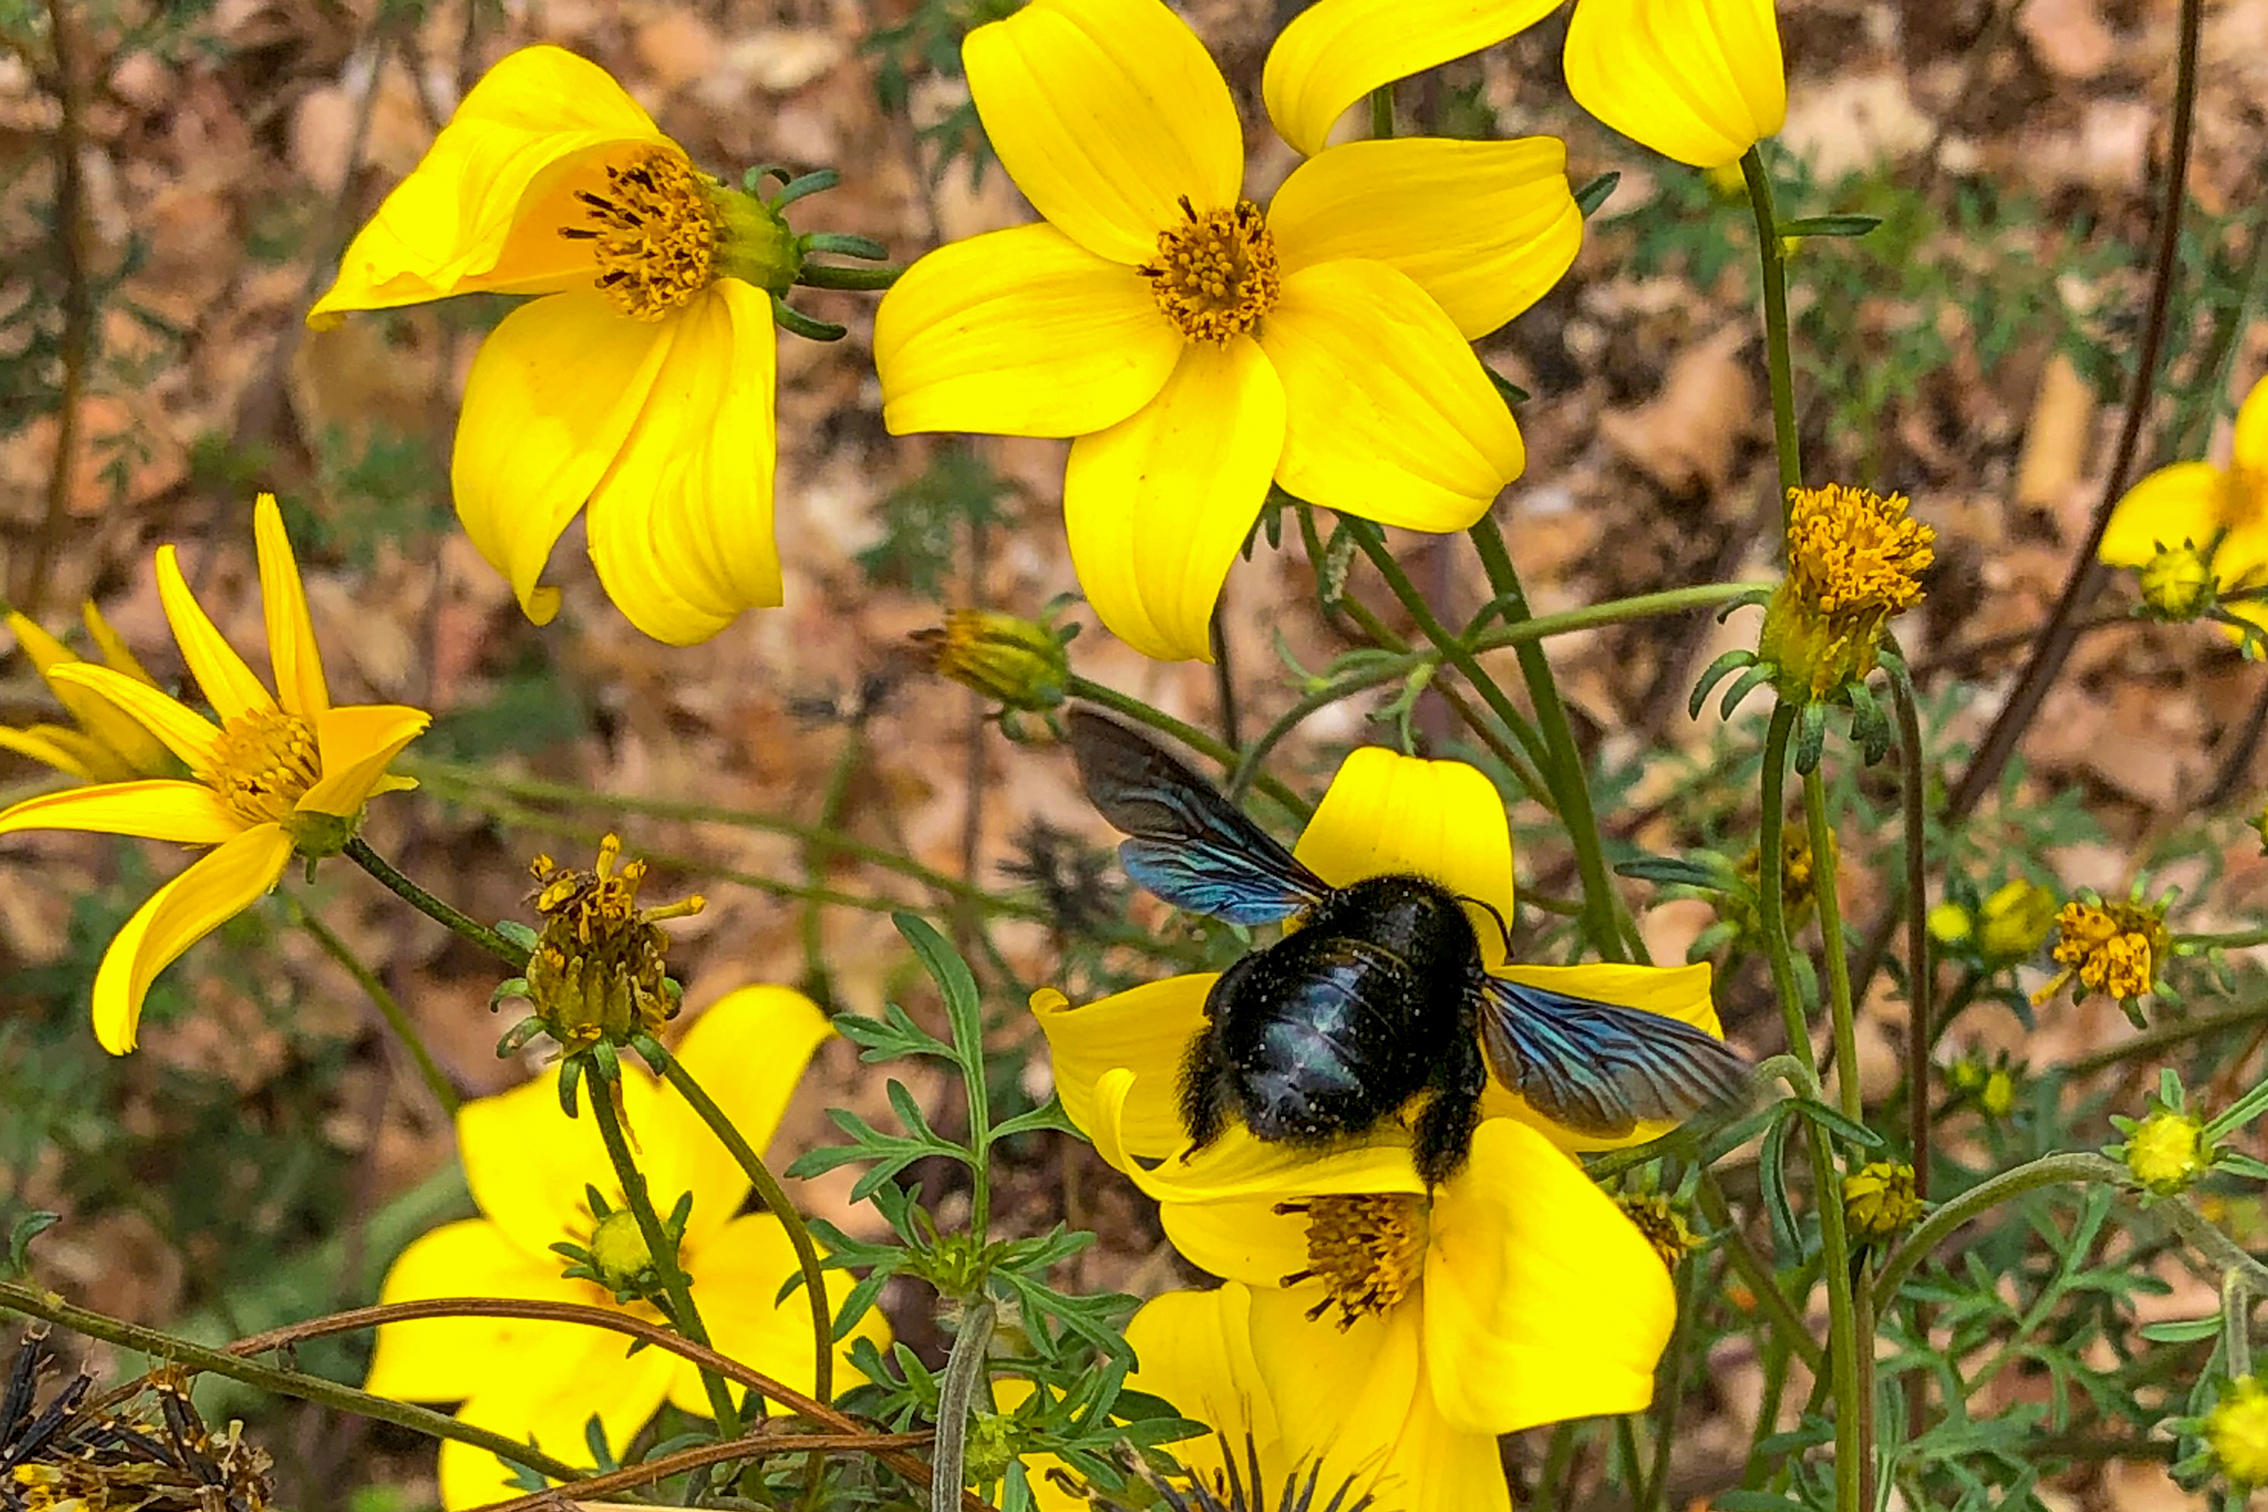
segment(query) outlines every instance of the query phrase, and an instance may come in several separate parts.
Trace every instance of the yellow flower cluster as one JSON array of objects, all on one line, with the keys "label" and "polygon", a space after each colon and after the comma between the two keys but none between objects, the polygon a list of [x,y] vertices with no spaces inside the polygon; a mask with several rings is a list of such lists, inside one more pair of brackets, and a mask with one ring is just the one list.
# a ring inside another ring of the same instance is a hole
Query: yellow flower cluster
[{"label": "yellow flower cluster", "polygon": [[2034,1004],[2044,1003],[2076,978],[2078,997],[2097,990],[2128,1004],[2155,991],[2158,970],[2165,959],[2172,940],[2164,924],[2164,906],[2122,901],[2094,902],[2077,899],[2066,902],[2056,919],[2058,938],[2052,957],[2063,969],[2033,995]]},{"label": "yellow flower cluster", "polygon": [[1902,494],[1884,497],[1865,490],[1833,485],[1792,492],[1787,525],[1787,576],[1768,604],[1758,655],[1777,669],[1776,683],[1785,698],[1803,703],[1824,699],[1848,682],[1863,679],[1877,664],[1882,630],[1888,621],[1912,607],[1922,597],[1921,576],[1934,561],[1934,530],[1908,516],[1908,502]]}]

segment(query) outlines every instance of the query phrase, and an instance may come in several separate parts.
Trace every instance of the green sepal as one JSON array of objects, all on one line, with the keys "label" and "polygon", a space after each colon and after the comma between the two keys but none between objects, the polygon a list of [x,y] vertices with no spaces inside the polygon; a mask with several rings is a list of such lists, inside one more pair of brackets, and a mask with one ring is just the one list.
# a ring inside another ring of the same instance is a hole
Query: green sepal
[{"label": "green sepal", "polygon": [[1887,758],[1893,743],[1892,730],[1879,702],[1862,682],[1852,681],[1845,690],[1851,713],[1851,733],[1861,746],[1864,763],[1870,767]]},{"label": "green sepal", "polygon": [[1776,670],[1768,663],[1757,662],[1752,664],[1744,674],[1728,691],[1720,703],[1719,712],[1721,718],[1729,718],[1737,707],[1754,691],[1772,679]]},{"label": "green sepal", "polygon": [[583,1078],[584,1062],[582,1056],[568,1056],[561,1062],[557,1086],[561,1107],[569,1118],[579,1117],[577,1092]]},{"label": "green sepal", "polygon": [[1808,703],[1802,706],[1797,722],[1794,763],[1797,772],[1808,775],[1817,770],[1823,755],[1827,724],[1827,707],[1820,703]]},{"label": "green sepal", "polygon": [[1603,205],[1616,189],[1622,176],[1619,171],[1609,171],[1594,178],[1575,191],[1572,197],[1580,214],[1587,219]]},{"label": "green sepal", "polygon": [[1781,236],[1809,237],[1863,237],[1882,224],[1882,217],[1856,213],[1841,213],[1812,216],[1778,223],[1776,229]]},{"label": "green sepal", "polygon": [[847,328],[835,323],[820,321],[796,311],[777,294],[772,294],[771,299],[775,321],[783,328],[792,333],[814,341],[829,342],[840,340],[847,334]]},{"label": "green sepal", "polygon": [[1747,649],[1734,649],[1724,653],[1703,671],[1693,690],[1689,700],[1689,718],[1698,719],[1710,694],[1721,681],[1735,669],[1755,666],[1757,659],[1755,653]]}]

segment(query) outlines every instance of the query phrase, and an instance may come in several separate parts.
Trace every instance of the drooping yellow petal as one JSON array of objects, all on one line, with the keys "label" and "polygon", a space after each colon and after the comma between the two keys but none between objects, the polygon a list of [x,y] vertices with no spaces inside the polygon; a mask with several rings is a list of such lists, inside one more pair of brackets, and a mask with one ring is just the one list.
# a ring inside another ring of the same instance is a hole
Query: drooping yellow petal
[{"label": "drooping yellow petal", "polygon": [[1182,222],[1184,196],[1200,212],[1231,207],[1237,199],[1244,159],[1240,127],[1227,85],[1194,32],[1158,0],[1036,0],[1008,18],[976,28],[963,42],[963,59],[971,94],[989,139],[1012,180],[1046,219],[1088,251],[1122,264],[1139,265],[1156,251],[1158,233]]},{"label": "drooping yellow petal", "polygon": [[156,555],[156,575],[164,611],[187,666],[223,724],[249,713],[275,709],[275,699],[201,609],[181,572],[174,546],[161,546]]},{"label": "drooping yellow petal", "polygon": [[[783,986],[758,985],[733,991],[702,1011],[676,1052],[683,1068],[719,1106],[738,1130],[760,1154],[770,1139],[815,1050],[835,1032],[818,1006],[801,993]],[[744,1171],[684,1097],[667,1086],[658,1089],[644,1141],[644,1166],[655,1188],[692,1193],[695,1202],[686,1235],[687,1246],[700,1247],[730,1220],[748,1194],[750,1183]]]},{"label": "drooping yellow petal", "polygon": [[510,313],[482,345],[468,379],[452,457],[452,485],[458,513],[475,548],[510,581],[524,613],[536,624],[547,623],[557,611],[559,591],[538,584],[552,547],[614,463],[648,400],[679,323],[669,320],[646,322],[624,319],[596,289],[541,298]]},{"label": "drooping yellow petal", "polygon": [[1276,1211],[1281,1197],[1269,1196],[1213,1202],[1170,1202],[1160,1205],[1159,1216],[1168,1241],[1185,1260],[1212,1275],[1258,1287],[1282,1287],[1290,1276],[1308,1270],[1307,1220],[1302,1214]]},{"label": "drooping yellow petal", "polygon": [[579,179],[600,189],[599,160],[629,145],[666,142],[652,120],[604,70],[558,47],[523,47],[500,61],[469,92],[416,169],[394,189],[344,253],[338,278],[307,315],[311,326],[335,324],[341,311],[399,306],[477,290],[526,293],[562,289],[593,278],[591,244],[558,236],[560,226],[583,224],[568,198]]},{"label": "drooping yellow petal", "polygon": [[83,733],[60,726],[42,724],[19,728],[0,727],[0,750],[12,751],[83,781],[122,781],[130,775],[114,763],[100,744]]},{"label": "drooping yellow petal", "polygon": [[[1563,967],[1518,964],[1492,967],[1496,975],[1531,987],[1674,1018],[1722,1040],[1724,1032],[1713,1002],[1710,963],[1700,962],[1676,968],[1597,963]],[[1561,1150],[1587,1152],[1626,1148],[1656,1139],[1676,1126],[1671,1122],[1645,1120],[1621,1137],[1582,1134],[1544,1117],[1492,1076],[1482,1102],[1484,1116],[1513,1118],[1533,1127]]]},{"label": "drooping yellow petal", "polygon": [[118,671],[154,687],[159,685],[103,615],[94,601],[90,599],[82,603],[82,621],[100,652],[103,663]]},{"label": "drooping yellow petal", "polygon": [[1157,395],[1179,359],[1186,340],[1164,317],[1147,283],[1130,269],[1089,252],[1053,226],[1041,224],[985,233],[932,251],[911,265],[885,296],[875,315],[874,357],[882,388],[885,424],[891,432],[966,431],[1018,436],[1069,437],[1100,431],[1127,418]]},{"label": "drooping yellow petal", "polygon": [[[1302,1464],[1319,1464],[1320,1483],[1335,1489],[1351,1479],[1362,1489],[1372,1489],[1385,1469],[1422,1383],[1420,1307],[1405,1305],[1362,1317],[1343,1331],[1332,1321],[1312,1320],[1305,1315],[1311,1300],[1305,1290],[1255,1289],[1251,1295],[1250,1324],[1252,1349],[1266,1391],[1274,1405],[1287,1456]],[[1405,1507],[1405,1489],[1397,1488],[1383,1505]]]},{"label": "drooping yellow petal", "polygon": [[774,340],[768,294],[729,278],[677,313],[676,330],[643,410],[627,435],[613,467],[592,491],[586,519],[592,560],[611,599],[634,625],[657,640],[682,645],[706,641],[746,609],[779,605],[783,585],[773,534],[774,408]]},{"label": "drooping yellow petal", "polygon": [[1435,1400],[1449,1423],[1470,1432],[1494,1435],[1570,1418],[1642,1410],[1652,1399],[1654,1371],[1674,1320],[1675,1295],[1665,1266],[1637,1229],[1576,1163],[1524,1124],[1491,1118],[1475,1134],[1471,1164],[1436,1193],[1423,1290],[1427,1361]]},{"label": "drooping yellow petal", "polygon": [[1299,13],[1283,30],[1269,52],[1261,86],[1266,107],[1279,133],[1303,155],[1319,155],[1334,123],[1347,108],[1379,86],[1414,75],[1509,38],[1552,11],[1560,0],[1320,0]]},{"label": "drooping yellow petal", "polygon": [[1310,266],[1284,278],[1281,299],[1261,324],[1258,337],[1282,381],[1287,405],[1286,436],[1276,480],[1301,499],[1391,525],[1440,532],[1470,527],[1524,467],[1524,448],[1510,412],[1451,318],[1406,275],[1381,263],[1350,259]]},{"label": "drooping yellow petal", "polygon": [[298,812],[326,814],[353,819],[376,790],[389,762],[430,725],[431,715],[425,711],[395,704],[328,708],[314,720],[322,775],[294,805]]},{"label": "drooping yellow petal", "polygon": [[[530,1369],[536,1357],[564,1360],[580,1356],[590,1331],[576,1324],[482,1316],[464,1316],[393,1322],[378,1327],[365,1391],[405,1400],[456,1401],[476,1396]],[[488,1218],[447,1223],[418,1237],[396,1257],[385,1275],[378,1300],[382,1304],[472,1296],[594,1305],[601,1295],[590,1283],[567,1280],[561,1273],[565,1261],[555,1254],[538,1259],[512,1243]]]},{"label": "drooping yellow petal", "polygon": [[1091,1135],[1095,1127],[1095,1087],[1105,1074],[1118,1067],[1133,1071],[1134,1081],[1118,1111],[1120,1141],[1130,1155],[1153,1160],[1167,1156],[1188,1143],[1178,1108],[1177,1077],[1190,1043],[1204,1026],[1204,1002],[1218,976],[1217,972],[1179,975],[1148,983],[1075,1007],[1058,992],[1035,993],[1030,1007],[1048,1041],[1056,1094],[1072,1124]]},{"label": "drooping yellow petal", "polygon": [[[632,1439],[661,1405],[676,1356],[651,1347],[626,1355],[630,1340],[620,1335],[585,1328],[583,1346],[575,1353],[554,1355],[547,1350],[519,1361],[510,1379],[501,1380],[467,1401],[457,1415],[461,1421],[486,1428],[523,1443],[532,1439],[541,1449],[569,1464],[588,1469],[595,1459],[585,1434],[588,1421],[596,1414],[611,1456],[619,1463]],[[443,1512],[457,1512],[523,1494],[512,1482],[516,1470],[485,1450],[452,1439],[442,1444],[438,1463]]]},{"label": "drooping yellow petal", "polygon": [[1756,144],[1781,130],[1786,114],[1786,83],[1773,0],[1579,0],[1568,23],[1563,66],[1569,92],[1583,108],[1611,128],[1670,158],[1701,168],[1727,167]]},{"label": "drooping yellow petal", "polygon": [[36,830],[66,830],[134,836],[193,845],[218,845],[243,832],[248,826],[230,812],[217,793],[204,783],[162,779],[150,779],[82,787],[31,797],[0,811],[0,835]]},{"label": "drooping yellow petal", "polygon": [[[164,774],[171,766],[166,748],[151,733],[103,697],[52,675],[56,668],[79,664],[80,659],[40,626],[19,613],[10,612],[5,618],[21,649],[77,724],[111,755],[93,774],[104,780]],[[155,684],[126,651],[90,602],[85,606],[88,622],[104,655],[106,665],[153,688]]]},{"label": "drooping yellow petal", "polygon": [[1411,1160],[1408,1131],[1391,1122],[1321,1153],[1258,1139],[1238,1121],[1202,1150],[1186,1151],[1150,1169],[1132,1159],[1119,1134],[1121,1111],[1137,1078],[1122,1068],[1106,1074],[1097,1084],[1093,1145],[1105,1161],[1131,1177],[1144,1192],[1160,1202],[1202,1202],[1339,1193],[1421,1193],[1425,1190]]},{"label": "drooping yellow petal", "polygon": [[[1484,774],[1464,762],[1406,757],[1382,747],[1362,747],[1348,754],[1295,847],[1294,855],[1334,887],[1390,873],[1415,873],[1441,883],[1461,896],[1491,905],[1509,920],[1514,893],[1511,839],[1502,797]],[[1487,963],[1497,965],[1506,959],[1501,929],[1484,908],[1467,905]]]},{"label": "drooping yellow petal", "polygon": [[[814,1388],[813,1329],[809,1303],[801,1290],[775,1304],[781,1285],[798,1270],[797,1257],[782,1225],[774,1215],[761,1212],[738,1217],[694,1247],[689,1232],[686,1250],[688,1273],[715,1347],[726,1355],[808,1395]],[[882,1312],[871,1309],[835,1347],[835,1389],[839,1392],[865,1379],[848,1363],[851,1344],[864,1337],[887,1352],[891,1333]],[[702,1418],[711,1415],[707,1394],[692,1363],[680,1360],[671,1373],[670,1399],[685,1412]],[[836,1315],[856,1281],[847,1271],[826,1272],[830,1316]]]},{"label": "drooping yellow petal", "polygon": [[[568,1119],[560,1106],[556,1071],[498,1095],[464,1103],[457,1116],[458,1149],[475,1202],[511,1242],[538,1263],[556,1258],[548,1248],[553,1242],[588,1235],[592,1224],[585,1188],[589,1184],[615,1202],[620,1189],[590,1108],[583,1106],[579,1117]],[[644,1076],[626,1072],[620,1082],[625,1122],[640,1139],[649,1119],[653,1088]],[[659,1212],[668,1213],[679,1193],[652,1191]],[[592,1095],[588,1083],[579,1089],[579,1100]]]},{"label": "drooping yellow petal", "polygon": [[1283,1452],[1275,1408],[1265,1388],[1253,1351],[1250,1320],[1253,1293],[1233,1282],[1211,1291],[1173,1291],[1147,1300],[1126,1325],[1126,1337],[1136,1356],[1135,1370],[1127,1377],[1126,1388],[1155,1395],[1173,1404],[1183,1416],[1208,1425],[1215,1434],[1178,1441],[1172,1452],[1193,1473],[1207,1480],[1223,1467],[1217,1434],[1236,1447],[1241,1464],[1248,1434],[1270,1487],[1278,1486],[1292,1467]]},{"label": "drooping yellow petal", "polygon": [[2185,541],[2203,550],[2223,528],[2224,470],[2205,462],[2181,462],[2154,470],[2133,486],[2114,506],[2098,551],[2100,560],[2114,566],[2144,566],[2162,547],[2180,547]]},{"label": "drooping yellow petal", "polygon": [[[1565,145],[1554,137],[1531,137],[1502,141],[1464,141],[1430,138],[1354,142],[1331,148],[1294,169],[1267,209],[1284,273],[1346,257],[1384,263],[1406,274],[1445,311],[1467,340],[1494,330],[1534,303],[1567,272],[1582,243],[1583,219],[1567,183]],[[1325,0],[1293,21],[1294,30],[1327,6],[1344,0]]]},{"label": "drooping yellow petal", "polygon": [[135,1046],[139,1016],[148,988],[158,973],[208,933],[255,902],[275,884],[291,854],[293,844],[280,825],[262,823],[232,836],[160,889],[127,921],[105,952],[92,989],[93,1024],[98,1041],[112,1054],[128,1054]]},{"label": "drooping yellow petal", "polygon": [[331,706],[303,585],[274,494],[262,492],[255,500],[255,535],[267,639],[279,700],[287,711],[311,722]]},{"label": "drooping yellow petal", "polygon": [[73,663],[50,668],[49,679],[59,687],[68,685],[100,696],[156,737],[194,773],[209,773],[215,769],[214,748],[221,731],[205,718],[155,688],[106,667],[83,663]]},{"label": "drooping yellow petal", "polygon": [[1159,396],[1120,424],[1073,442],[1064,482],[1065,521],[1075,568],[1088,601],[1107,628],[1145,654],[1163,660],[1212,660],[1208,627],[1224,580],[1260,511],[1285,441],[1285,392],[1257,342],[1239,336],[1223,344],[1190,342]]}]

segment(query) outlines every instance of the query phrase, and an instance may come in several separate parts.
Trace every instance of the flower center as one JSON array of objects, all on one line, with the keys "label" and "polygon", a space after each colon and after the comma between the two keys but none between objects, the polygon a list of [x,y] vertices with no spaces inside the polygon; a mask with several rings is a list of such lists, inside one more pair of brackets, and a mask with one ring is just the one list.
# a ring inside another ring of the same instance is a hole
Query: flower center
[{"label": "flower center", "polygon": [[1150,281],[1155,300],[1170,322],[1192,340],[1223,341],[1251,330],[1276,302],[1282,289],[1275,244],[1258,205],[1241,200],[1233,209],[1197,213],[1185,196],[1180,203],[1187,221],[1159,233],[1157,257],[1136,270]]},{"label": "flower center", "polygon": [[620,865],[621,840],[610,833],[602,839],[593,871],[557,868],[549,856],[536,856],[530,869],[540,883],[533,903],[543,922],[526,974],[529,995],[548,1032],[571,1051],[603,1038],[622,1043],[633,1033],[655,1031],[677,1013],[678,1003],[666,969],[667,937],[657,921],[698,913],[706,905],[699,895],[672,904],[641,908],[637,897],[648,867],[641,859]]},{"label": "flower center", "polygon": [[2075,975],[2084,988],[2127,1001],[2147,996],[2153,989],[2156,961],[2163,956],[2169,943],[2161,909],[2120,901],[2092,904],[2073,899],[2057,915],[2058,939],[2052,958],[2065,969],[2034,996],[2035,1003],[2044,1002]]},{"label": "flower center", "polygon": [[1838,484],[1798,491],[1788,526],[1789,575],[1817,611],[1828,616],[1888,617],[1904,612],[1921,598],[1920,574],[1934,562],[1934,531],[1907,516],[1908,500],[1902,495],[1883,496]]},{"label": "flower center", "polygon": [[1334,1306],[1341,1310],[1338,1325],[1343,1332],[1362,1316],[1385,1312],[1405,1298],[1421,1278],[1428,1237],[1424,1202],[1408,1194],[1327,1195],[1276,1205],[1275,1212],[1307,1214],[1308,1268],[1283,1278],[1286,1287],[1311,1279],[1321,1280],[1327,1295],[1307,1313],[1314,1320]]},{"label": "flower center", "polygon": [[208,779],[233,814],[249,825],[282,822],[291,816],[299,800],[321,775],[315,733],[307,722],[280,709],[252,710],[225,721],[215,748],[215,767]]},{"label": "flower center", "polygon": [[654,321],[690,300],[710,283],[720,229],[718,218],[703,178],[679,153],[662,146],[645,147],[627,166],[608,166],[606,192],[578,191],[576,196],[586,207],[587,224],[560,227],[562,237],[592,242],[599,273],[596,283],[627,317]]}]

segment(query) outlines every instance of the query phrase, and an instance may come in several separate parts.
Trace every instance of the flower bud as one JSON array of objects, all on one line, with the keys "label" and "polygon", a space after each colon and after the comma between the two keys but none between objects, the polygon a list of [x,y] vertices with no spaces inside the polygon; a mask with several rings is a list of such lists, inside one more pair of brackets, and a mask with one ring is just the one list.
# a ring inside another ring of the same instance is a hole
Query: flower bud
[{"label": "flower bud", "polygon": [[2209,561],[2187,542],[2177,547],[2164,547],[2139,570],[2140,591],[2144,603],[2154,617],[2171,621],[2191,621],[2211,607],[2216,597],[2216,579]]},{"label": "flower bud", "polygon": [[2268,1393],[2254,1376],[2246,1375],[2233,1379],[2205,1419],[2204,1435],[2216,1467],[2233,1484],[2244,1489],[2268,1483]]},{"label": "flower bud", "polygon": [[2056,918],[2058,909],[2054,892],[2021,877],[2005,883],[1986,898],[1980,908],[1976,939],[1987,966],[2003,966],[2026,960],[2038,952]]},{"label": "flower bud", "polygon": [[624,1207],[608,1213],[597,1223],[587,1247],[592,1268],[603,1284],[619,1294],[636,1290],[640,1279],[653,1269],[653,1256],[634,1213]]},{"label": "flower bud", "polygon": [[1880,1243],[1894,1238],[1915,1224],[1923,1214],[1923,1205],[1917,1194],[1913,1166],[1903,1162],[1873,1161],[1842,1179],[1841,1190],[1847,1227],[1852,1240]]},{"label": "flower bud", "polygon": [[944,628],[918,631],[912,640],[930,655],[935,672],[998,702],[1005,709],[1043,713],[1064,703],[1071,674],[1062,637],[1044,624],[1006,614],[982,610],[962,609],[949,612]]},{"label": "flower bud", "polygon": [[2128,1169],[2138,1184],[2154,1194],[2169,1196],[2185,1190],[2204,1174],[2210,1164],[2211,1152],[2198,1119],[2161,1106],[2133,1127],[2126,1143],[2125,1158]]}]

